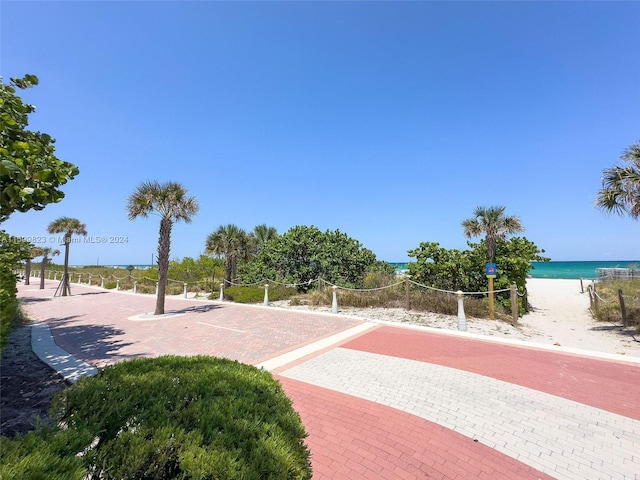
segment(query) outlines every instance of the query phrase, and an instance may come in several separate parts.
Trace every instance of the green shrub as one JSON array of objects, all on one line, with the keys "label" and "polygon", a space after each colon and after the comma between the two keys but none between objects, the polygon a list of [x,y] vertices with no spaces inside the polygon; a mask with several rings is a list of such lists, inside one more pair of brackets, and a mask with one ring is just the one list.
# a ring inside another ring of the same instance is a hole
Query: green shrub
[{"label": "green shrub", "polygon": [[75,455],[85,447],[92,439],[86,435],[79,435],[54,429],[41,428],[35,431],[17,437],[11,440],[5,437],[0,437],[0,479],[64,480],[82,480],[87,471],[80,458]]},{"label": "green shrub", "polygon": [[55,397],[53,411],[71,432],[83,438],[99,438],[95,448],[88,450],[83,459],[92,479],[157,478],[266,479],[271,478],[306,479],[311,477],[309,452],[302,440],[306,435],[300,420],[278,382],[267,372],[229,360],[206,357],[167,357],[152,359],[137,359],[106,368],[95,377],[84,379]]},{"label": "green shrub", "polygon": [[[224,290],[224,299],[238,303],[260,303],[264,301],[265,292],[263,287],[231,287]],[[291,287],[276,286],[274,287],[270,287],[268,294],[269,301],[276,301],[288,299],[298,293],[296,289]],[[215,292],[208,298],[218,298],[220,292]]]},{"label": "green shrub", "polygon": [[17,291],[16,282],[16,277],[9,269],[0,267],[0,351],[6,346],[9,335],[12,329],[12,322],[17,313],[18,306],[18,302],[16,298]]}]

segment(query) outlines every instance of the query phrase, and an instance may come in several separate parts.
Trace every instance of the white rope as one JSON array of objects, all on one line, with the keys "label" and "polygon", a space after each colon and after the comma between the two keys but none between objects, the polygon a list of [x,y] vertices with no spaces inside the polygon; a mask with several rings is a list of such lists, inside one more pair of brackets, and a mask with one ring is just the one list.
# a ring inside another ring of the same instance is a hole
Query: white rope
[{"label": "white rope", "polygon": [[226,284],[227,284],[239,287],[247,287],[251,286],[264,285],[264,282],[256,282],[248,284],[241,284],[230,281],[225,279],[225,280],[222,281]]},{"label": "white rope", "polygon": [[594,295],[600,300],[605,303],[611,303],[611,301],[606,300],[601,297],[596,291],[593,291]]},{"label": "white rope", "polygon": [[315,282],[318,282],[322,279],[315,279],[309,280],[305,282],[299,283],[284,283],[274,280],[270,279],[266,279],[265,282],[284,286],[288,288],[292,288],[294,287],[310,285]]},{"label": "white rope", "polygon": [[401,284],[406,283],[403,281],[401,281],[391,285],[387,286],[367,289],[359,289],[347,287],[344,287],[333,284],[324,280],[322,280],[322,282],[335,287],[340,290],[352,291],[361,292],[369,292],[378,291],[390,288],[392,288]]},{"label": "white rope", "polygon": [[[410,280],[411,283],[417,286],[436,291],[449,294],[457,295],[459,293],[456,291],[452,291],[440,289],[421,284]],[[477,292],[461,292],[465,295],[484,295],[489,293],[489,291],[481,291]],[[510,289],[503,289],[499,290],[493,290],[493,293],[498,293],[510,291]]]}]

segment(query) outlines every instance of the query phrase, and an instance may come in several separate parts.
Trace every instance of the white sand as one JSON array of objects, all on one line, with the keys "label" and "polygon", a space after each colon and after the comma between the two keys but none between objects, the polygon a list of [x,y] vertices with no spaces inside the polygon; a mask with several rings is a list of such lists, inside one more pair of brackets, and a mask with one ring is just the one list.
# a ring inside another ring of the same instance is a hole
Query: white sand
[{"label": "white sand", "polygon": [[[579,349],[603,353],[640,357],[640,336],[633,327],[624,329],[620,326],[594,320],[589,312],[589,297],[587,293],[580,293],[580,280],[528,279],[527,286],[532,312],[520,318],[517,327],[503,321],[467,318],[467,331],[471,333],[557,346],[561,348]],[[420,324],[431,327],[452,330],[458,330],[458,317],[396,309],[372,308],[363,309],[349,308],[340,308],[338,313],[366,319]],[[303,309],[310,309],[304,306],[290,307],[287,300],[283,302],[272,302],[272,306]],[[311,310],[329,312],[330,307],[318,307]]]}]

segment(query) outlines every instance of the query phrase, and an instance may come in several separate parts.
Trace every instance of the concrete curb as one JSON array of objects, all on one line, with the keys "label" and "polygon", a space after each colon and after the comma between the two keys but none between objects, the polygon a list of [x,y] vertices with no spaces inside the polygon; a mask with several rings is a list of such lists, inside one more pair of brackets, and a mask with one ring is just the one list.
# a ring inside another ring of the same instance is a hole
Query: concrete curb
[{"label": "concrete curb", "polygon": [[31,326],[31,343],[33,352],[37,355],[39,359],[48,365],[68,382],[74,384],[83,376],[95,376],[98,372],[97,368],[75,357],[58,346],[55,342],[51,333],[49,326],[43,323],[38,323]]}]

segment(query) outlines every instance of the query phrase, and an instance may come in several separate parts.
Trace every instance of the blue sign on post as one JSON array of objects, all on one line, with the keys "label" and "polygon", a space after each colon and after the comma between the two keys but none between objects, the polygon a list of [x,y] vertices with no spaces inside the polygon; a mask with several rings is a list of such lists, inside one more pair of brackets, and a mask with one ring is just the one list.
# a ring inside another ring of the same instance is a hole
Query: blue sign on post
[{"label": "blue sign on post", "polygon": [[497,272],[497,267],[495,263],[487,263],[486,266],[486,277],[489,278],[496,278]]}]

